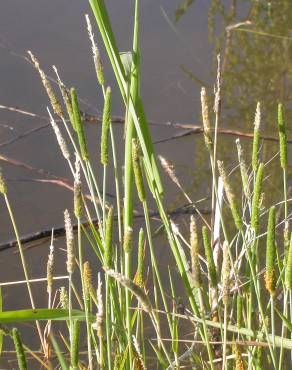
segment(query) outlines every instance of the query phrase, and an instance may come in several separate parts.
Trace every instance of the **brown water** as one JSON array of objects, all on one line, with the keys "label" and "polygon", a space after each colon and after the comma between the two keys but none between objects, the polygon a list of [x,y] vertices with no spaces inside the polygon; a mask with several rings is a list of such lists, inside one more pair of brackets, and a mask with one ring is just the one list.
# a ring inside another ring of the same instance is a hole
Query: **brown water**
[{"label": "brown water", "polygon": [[[250,8],[249,1],[237,1],[237,8],[232,8],[233,1],[223,1],[224,9],[220,5],[211,7],[211,1],[197,0],[176,24],[173,17],[179,0],[144,0],[141,5],[142,94],[148,118],[157,122],[176,122],[200,124],[200,84],[206,85],[211,94],[216,69],[215,56],[219,51],[224,58],[223,71],[224,93],[221,126],[244,131],[251,131],[256,101],[263,101],[263,122],[265,133],[275,135],[277,101],[281,99],[287,105],[288,130],[290,134],[291,76],[292,5],[290,0],[278,1],[271,13],[266,8]],[[17,107],[46,117],[47,99],[35,70],[22,57],[29,48],[37,55],[44,69],[52,76],[51,65],[55,64],[65,82],[75,86],[86,103],[82,107],[87,113],[95,114],[101,110],[101,95],[97,88],[85,24],[84,13],[92,14],[86,1],[76,0],[60,0],[56,2],[10,0],[0,4],[0,104]],[[46,177],[34,172],[2,162],[1,165],[9,186],[9,193],[21,235],[62,225],[64,208],[72,206],[72,194],[67,190],[56,185],[33,182],[32,180]],[[44,124],[45,119],[33,118],[4,110],[0,111],[0,154],[50,172],[57,176],[70,177],[50,128],[43,129],[9,145],[1,146],[5,142],[28,130]],[[201,135],[196,135],[170,141],[156,145],[156,152],[162,154],[174,164],[179,178],[194,201],[209,195],[209,167]],[[120,50],[127,51],[131,49],[131,39],[133,11],[133,0],[111,0],[107,3]],[[0,253],[0,281],[12,281],[22,278],[22,271],[19,265],[19,256],[10,251]],[[49,241],[29,250],[26,254],[32,277],[44,277]],[[8,290],[4,289],[4,304],[6,309],[21,308],[26,300],[25,289],[14,288],[7,297]],[[281,180],[276,171],[276,159],[270,169],[272,177],[266,181],[270,190],[266,198],[266,203],[281,197]],[[235,137],[222,138],[220,146],[220,156],[233,167],[236,162]],[[0,200],[0,243],[13,238],[11,226],[2,198]],[[171,208],[184,204],[184,199],[166,177],[166,200]],[[181,132],[170,127],[152,126],[154,140],[164,139]],[[88,125],[87,132],[92,148],[99,146],[99,129],[94,125]],[[263,158],[266,162],[278,150],[276,145],[269,143],[264,146]],[[113,114],[123,115],[119,94],[114,93]],[[58,248],[57,273],[61,275],[64,271],[64,252]],[[252,22],[251,26],[243,25],[227,34],[224,27],[248,20]],[[113,85],[113,76],[102,49],[108,83]],[[123,127],[114,127],[120,149],[122,145]],[[164,253],[165,241],[157,247],[158,258]],[[247,33],[240,29],[250,29],[260,31],[265,34]],[[249,156],[249,141],[242,139]],[[44,304],[42,294],[37,299],[40,306]],[[62,238],[55,246],[64,247]],[[36,287],[38,291],[46,288],[41,284]],[[213,24],[215,36],[209,35]],[[114,193],[114,185],[108,191]]]}]

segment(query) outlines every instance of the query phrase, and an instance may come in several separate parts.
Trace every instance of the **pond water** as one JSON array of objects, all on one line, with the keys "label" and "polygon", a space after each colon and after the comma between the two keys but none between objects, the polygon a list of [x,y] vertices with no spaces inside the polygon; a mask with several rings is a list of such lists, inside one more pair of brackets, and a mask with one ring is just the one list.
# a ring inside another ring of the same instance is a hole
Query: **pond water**
[{"label": "pond water", "polygon": [[[272,9],[263,4],[257,7],[249,1],[216,1],[196,0],[176,22],[175,13],[180,0],[143,0],[141,8],[142,95],[148,118],[156,122],[177,122],[197,125],[201,124],[200,111],[200,88],[204,84],[211,95],[216,75],[216,54],[220,53],[223,60],[223,95],[221,127],[247,132],[251,131],[256,102],[261,100],[263,109],[263,127],[265,135],[275,135],[277,101],[285,102],[288,123],[291,116],[292,47],[292,6],[290,0],[281,0]],[[24,58],[27,50],[32,50],[38,57],[44,70],[52,76],[51,66],[55,64],[66,84],[76,87],[83,102],[82,111],[95,115],[101,111],[101,93],[97,88],[85,23],[84,14],[89,13],[94,23],[87,1],[61,0],[54,2],[27,0],[23,2],[12,0],[0,4],[0,105],[14,107],[35,113],[37,118],[0,108],[0,155],[29,165],[35,169],[42,169],[58,177],[71,177],[64,162],[51,129],[44,128],[11,143],[7,143],[27,131],[46,124],[48,101],[35,70]],[[61,226],[63,222],[63,212],[65,208],[72,208],[72,195],[70,191],[56,185],[35,181],[47,178],[44,174],[2,161],[1,165],[9,186],[9,194],[21,235]],[[209,195],[209,165],[201,135],[192,135],[156,144],[156,151],[164,156],[175,166],[177,174],[191,198],[195,201]],[[120,50],[127,51],[131,49],[133,0],[107,0],[107,4]],[[10,249],[0,254],[0,282],[22,279],[22,271],[19,265],[19,256]],[[49,241],[29,249],[26,253],[32,277],[44,277]],[[235,136],[220,136],[219,153],[231,170],[236,164]],[[267,179],[267,191],[266,202],[279,199],[282,191],[281,178],[277,174],[276,157],[270,168],[271,180]],[[15,309],[24,306],[27,299],[25,288],[14,287],[7,297],[7,290],[3,291],[5,309]],[[0,244],[14,238],[11,225],[2,199],[0,199]],[[165,178],[168,190],[166,197],[170,210],[187,202],[169,179]],[[155,141],[166,139],[184,131],[170,126],[152,125],[151,130]],[[86,129],[92,149],[99,147],[100,128],[89,124]],[[57,273],[64,273],[64,243],[62,239],[57,242]],[[268,161],[277,151],[277,145],[267,141],[263,149],[263,160]],[[123,114],[120,96],[115,91],[113,99],[113,114],[119,116]],[[103,49],[101,48],[108,83],[114,87],[114,79]],[[123,128],[117,124],[114,129],[118,142],[118,148],[122,148]],[[249,159],[250,153],[250,139],[242,139]],[[158,245],[157,254],[162,256],[164,245]],[[44,303],[42,294],[37,300],[40,306]],[[205,202],[201,207],[208,208],[209,204]],[[98,31],[95,27],[95,33],[99,41]],[[108,191],[114,192],[113,184]],[[292,130],[289,124],[288,137]]]}]

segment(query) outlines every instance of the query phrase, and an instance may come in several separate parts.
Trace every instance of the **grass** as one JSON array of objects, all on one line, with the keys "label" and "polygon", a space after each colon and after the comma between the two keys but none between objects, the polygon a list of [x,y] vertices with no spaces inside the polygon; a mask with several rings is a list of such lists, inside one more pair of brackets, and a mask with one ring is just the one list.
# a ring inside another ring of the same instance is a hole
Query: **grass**
[{"label": "grass", "polygon": [[[214,125],[211,121],[206,90],[202,89],[202,116],[205,144],[212,170],[211,218],[207,219],[194,209],[190,222],[189,242],[167,213],[163,195],[165,192],[140,94],[139,11],[139,0],[135,0],[135,14],[133,22],[133,51],[126,56],[119,53],[104,0],[90,0],[90,4],[119,88],[125,111],[125,155],[123,163],[118,161],[121,157],[116,150],[114,132],[111,125],[111,88],[107,86],[98,49],[95,44],[89,17],[87,21],[98,85],[104,98],[104,106],[101,142],[102,190],[93,171],[96,154],[89,152],[76,89],[67,90],[57,74],[59,85],[64,102],[63,107],[35,57],[30,54],[51,102],[53,112],[48,112],[61,151],[70,169],[74,183],[74,215],[65,210],[68,286],[62,289],[59,308],[51,301],[54,278],[53,247],[50,251],[47,272],[48,309],[35,308],[29,272],[18,233],[4,176],[0,175],[0,190],[5,200],[18,243],[26,283],[32,309],[0,312],[1,335],[14,341],[19,368],[28,369],[26,356],[33,356],[44,368],[81,369],[134,369],[155,368],[174,369],[185,368],[224,369],[289,369],[289,362],[292,355],[292,240],[289,228],[289,201],[287,193],[287,169],[288,163],[284,107],[279,103],[278,117],[280,160],[283,176],[283,191],[284,219],[279,221],[276,213],[281,217],[279,204],[263,207],[262,198],[269,169],[268,163],[261,163],[259,136],[261,122],[260,105],[257,106],[252,149],[252,161],[250,165],[237,139],[239,164],[234,171],[240,174],[242,185],[235,192],[234,174],[228,172],[218,149],[217,131],[220,121],[221,81],[219,57],[214,103],[215,111]],[[166,270],[168,281],[162,280],[162,272],[156,257],[156,244],[149,213],[149,198],[153,198],[160,216],[161,228],[167,240],[177,271]],[[36,321],[42,351],[33,350],[24,345],[18,330],[4,325]],[[144,215],[141,229],[136,229],[133,220],[133,198],[136,190]],[[116,204],[110,204],[106,196],[111,161],[115,178]],[[163,167],[187,199],[191,202],[169,164],[164,160]],[[183,310],[174,302],[178,285],[182,290],[186,303]],[[266,248],[266,265],[263,279],[260,248]],[[86,248],[93,248],[95,260],[86,261]],[[54,320],[60,320],[65,323],[57,332]],[[119,178],[117,168],[124,164],[123,179]],[[74,238],[72,223],[77,223],[77,234]],[[146,265],[145,254],[150,256],[150,265]],[[85,337],[85,349],[80,347],[80,342]],[[59,125],[63,126],[66,136],[62,136]],[[185,339],[185,334],[191,332],[191,339]],[[88,221],[88,228],[83,227],[83,221]],[[46,322],[45,330],[41,325],[42,320]],[[266,212],[270,213],[267,226]],[[145,275],[148,268],[150,279]],[[79,285],[73,284],[78,277]],[[204,253],[199,252],[204,244]]]}]

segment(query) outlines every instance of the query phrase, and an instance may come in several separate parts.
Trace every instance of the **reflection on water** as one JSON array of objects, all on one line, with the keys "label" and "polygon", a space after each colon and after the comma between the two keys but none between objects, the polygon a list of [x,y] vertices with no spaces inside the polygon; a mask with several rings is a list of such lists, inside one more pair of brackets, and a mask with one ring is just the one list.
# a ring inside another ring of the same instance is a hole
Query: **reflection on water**
[{"label": "reflection on water", "polygon": [[[276,135],[276,130],[277,105],[279,101],[283,102],[286,109],[287,126],[288,137],[292,132],[292,127],[288,124],[291,117],[292,55],[292,4],[291,0],[267,1],[228,1],[212,0],[208,10],[209,39],[213,46],[213,58],[214,62],[213,73],[214,79],[216,71],[216,57],[219,52],[223,60],[222,72],[223,88],[223,104],[221,125],[230,128],[251,131],[256,103],[260,100],[262,107],[262,131],[266,134]],[[277,159],[271,162],[269,170],[272,180],[267,180],[268,188],[266,188],[267,204],[281,197],[282,187],[281,177],[277,172]],[[226,138],[221,143],[220,154],[222,158],[234,162],[236,155],[234,139]],[[278,145],[266,142],[262,150],[262,160],[266,162],[272,158],[278,151]],[[196,153],[197,160],[196,165],[199,175],[196,180],[196,186],[203,180],[200,174],[204,174],[205,161],[201,158],[205,157],[199,149]],[[192,71],[193,81],[200,82],[202,75]],[[244,141],[247,157],[252,149],[247,140]],[[193,9],[199,9],[199,4],[193,3]],[[211,96],[213,89],[212,85],[208,87]]]}]

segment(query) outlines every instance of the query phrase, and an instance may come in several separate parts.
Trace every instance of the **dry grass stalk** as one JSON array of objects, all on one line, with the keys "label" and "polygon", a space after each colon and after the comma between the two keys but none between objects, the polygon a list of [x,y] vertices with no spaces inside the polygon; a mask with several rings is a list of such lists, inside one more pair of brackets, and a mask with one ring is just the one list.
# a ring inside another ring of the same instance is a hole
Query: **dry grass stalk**
[{"label": "dry grass stalk", "polygon": [[110,276],[114,278],[115,280],[126,288],[130,290],[140,303],[146,312],[151,313],[152,311],[152,307],[148,297],[142,288],[141,288],[132,281],[120,273],[116,272],[113,270],[105,269],[106,273]]}]

